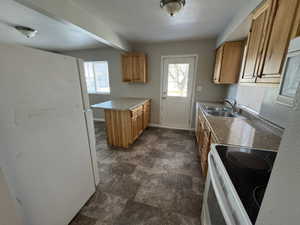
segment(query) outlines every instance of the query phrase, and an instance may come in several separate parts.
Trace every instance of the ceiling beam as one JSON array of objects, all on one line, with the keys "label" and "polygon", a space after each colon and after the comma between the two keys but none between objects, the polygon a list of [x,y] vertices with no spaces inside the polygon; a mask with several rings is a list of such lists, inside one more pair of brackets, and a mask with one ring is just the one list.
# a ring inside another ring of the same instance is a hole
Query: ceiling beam
[{"label": "ceiling beam", "polygon": [[20,3],[41,13],[61,22],[74,26],[75,26],[93,37],[97,40],[111,47],[126,51],[128,51],[132,48],[128,42],[113,31],[103,22],[90,13],[81,8],[70,0],[14,0]]}]

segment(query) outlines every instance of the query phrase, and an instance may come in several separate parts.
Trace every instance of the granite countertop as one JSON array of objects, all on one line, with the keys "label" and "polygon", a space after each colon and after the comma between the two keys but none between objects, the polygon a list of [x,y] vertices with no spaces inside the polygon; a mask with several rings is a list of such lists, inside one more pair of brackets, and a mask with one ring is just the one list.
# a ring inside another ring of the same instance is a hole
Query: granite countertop
[{"label": "granite countertop", "polygon": [[96,109],[100,109],[117,110],[130,110],[135,108],[140,105],[141,105],[147,101],[147,100],[151,100],[148,98],[117,98],[119,99],[115,99],[108,101],[92,105],[91,107]]},{"label": "granite countertop", "polygon": [[[244,112],[241,112],[241,117],[220,117],[208,115],[204,113],[207,121],[213,133],[214,138],[216,139],[217,143],[241,146],[248,147],[271,150],[278,150],[281,140],[281,136],[283,132],[283,129],[270,124],[266,121],[262,121],[262,119],[251,116]],[[203,110],[202,106],[207,105],[211,105],[213,104],[200,103],[200,108]]]}]

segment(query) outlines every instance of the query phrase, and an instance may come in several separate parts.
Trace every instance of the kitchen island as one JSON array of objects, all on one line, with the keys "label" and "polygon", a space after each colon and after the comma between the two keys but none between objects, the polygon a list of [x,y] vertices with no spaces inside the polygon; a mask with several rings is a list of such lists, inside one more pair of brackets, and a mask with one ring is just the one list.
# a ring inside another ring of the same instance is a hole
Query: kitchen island
[{"label": "kitchen island", "polygon": [[145,98],[119,98],[115,99],[90,106],[94,109],[104,109],[105,114],[105,118],[107,137],[107,143],[112,146],[119,147],[128,148],[142,133],[149,125],[150,117],[151,99]]}]

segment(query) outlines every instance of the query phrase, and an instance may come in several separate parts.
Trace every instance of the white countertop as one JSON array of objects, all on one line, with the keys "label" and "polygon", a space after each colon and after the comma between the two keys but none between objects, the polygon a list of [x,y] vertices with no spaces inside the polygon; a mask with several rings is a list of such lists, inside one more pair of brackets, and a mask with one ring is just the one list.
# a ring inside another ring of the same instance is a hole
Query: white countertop
[{"label": "white countertop", "polygon": [[108,101],[92,105],[91,107],[96,109],[100,109],[117,110],[130,110],[144,103],[146,101],[151,99],[147,98],[117,98],[119,99],[115,99]]}]

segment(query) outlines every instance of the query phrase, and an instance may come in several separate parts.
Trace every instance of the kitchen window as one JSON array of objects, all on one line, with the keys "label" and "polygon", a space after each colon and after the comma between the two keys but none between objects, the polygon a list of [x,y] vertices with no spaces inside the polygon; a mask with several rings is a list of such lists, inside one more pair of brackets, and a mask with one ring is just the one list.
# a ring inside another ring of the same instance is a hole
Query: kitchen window
[{"label": "kitchen window", "polygon": [[106,61],[95,61],[91,62],[85,62],[84,64],[86,81],[87,85],[87,89],[89,94],[110,94],[109,74],[108,67],[108,62]]}]

